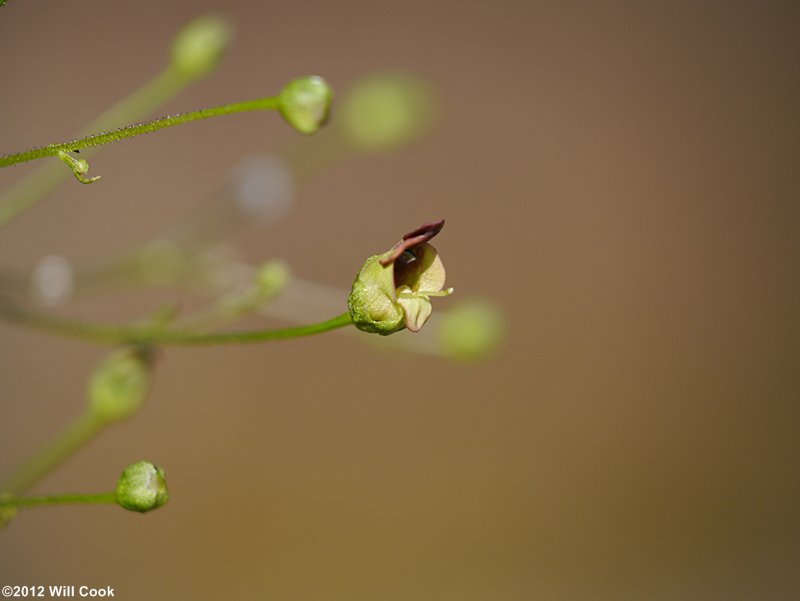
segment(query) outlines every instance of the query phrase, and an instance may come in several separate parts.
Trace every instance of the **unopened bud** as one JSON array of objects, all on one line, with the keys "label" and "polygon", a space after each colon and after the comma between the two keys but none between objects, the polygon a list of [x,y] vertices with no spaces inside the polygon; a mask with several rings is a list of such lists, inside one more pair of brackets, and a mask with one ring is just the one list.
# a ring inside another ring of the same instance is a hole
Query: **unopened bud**
[{"label": "unopened bud", "polygon": [[481,358],[490,354],[498,348],[504,339],[505,327],[502,313],[495,307],[486,301],[475,300],[463,302],[441,316],[437,331],[439,342],[444,353],[454,358],[468,360]]},{"label": "unopened bud", "polygon": [[342,100],[337,115],[337,125],[341,127],[348,140],[362,152],[379,152],[407,143],[423,134],[428,129],[431,119],[433,100],[430,92],[424,83],[411,77],[398,75],[378,75],[363,80],[355,85]]},{"label": "unopened bud", "polygon": [[152,359],[152,351],[144,348],[126,348],[113,353],[92,375],[89,382],[89,404],[92,412],[101,420],[110,422],[122,420],[132,415],[140,408],[146,397],[150,386]]},{"label": "unopened bud", "polygon": [[333,94],[332,90],[325,80],[318,76],[308,76],[293,80],[283,87],[279,95],[279,110],[285,121],[300,133],[307,134],[315,133],[328,119]]},{"label": "unopened bud", "polygon": [[191,21],[176,35],[172,49],[172,64],[175,69],[184,76],[190,79],[195,79],[206,75],[213,70],[228,47],[232,36],[232,28],[226,20],[210,15],[205,15]]},{"label": "unopened bud", "polygon": [[139,461],[127,467],[123,472],[118,482],[116,490],[116,500],[119,505],[126,509],[143,513],[157,508],[165,504],[169,499],[164,470],[147,461]]},{"label": "unopened bud", "polygon": [[289,282],[290,276],[290,271],[289,267],[285,262],[278,260],[272,260],[260,266],[256,272],[254,282],[258,290],[259,296],[262,300],[268,300],[283,291]]}]

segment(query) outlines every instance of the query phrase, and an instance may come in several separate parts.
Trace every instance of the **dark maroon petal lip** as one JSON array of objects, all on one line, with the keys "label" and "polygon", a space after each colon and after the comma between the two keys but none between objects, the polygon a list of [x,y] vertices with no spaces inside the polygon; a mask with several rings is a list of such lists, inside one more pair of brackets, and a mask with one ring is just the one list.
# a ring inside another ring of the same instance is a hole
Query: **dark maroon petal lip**
[{"label": "dark maroon petal lip", "polygon": [[401,240],[391,250],[392,253],[380,260],[381,265],[386,266],[392,263],[404,252],[419,245],[429,241],[441,231],[445,223],[445,219],[429,222],[404,235]]}]

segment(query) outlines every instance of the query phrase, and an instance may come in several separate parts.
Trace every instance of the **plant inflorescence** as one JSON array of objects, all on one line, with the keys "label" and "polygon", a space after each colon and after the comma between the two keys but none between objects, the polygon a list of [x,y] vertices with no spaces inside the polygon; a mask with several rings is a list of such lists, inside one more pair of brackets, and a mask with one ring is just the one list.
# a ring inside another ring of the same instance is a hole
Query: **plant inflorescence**
[{"label": "plant inflorescence", "polygon": [[[117,347],[90,377],[85,410],[56,437],[0,482],[0,527],[12,519],[19,509],[48,505],[115,503],[131,511],[145,512],[164,505],[168,497],[164,470],[148,461],[138,461],[126,467],[113,491],[30,496],[29,491],[86,443],[112,425],[135,415],[144,403],[152,384],[156,347],[235,344],[284,340],[348,328],[385,336],[404,330],[419,332],[432,315],[431,298],[449,295],[443,261],[430,242],[443,228],[444,220],[427,223],[404,235],[392,248],[367,258],[349,290],[333,289],[293,276],[284,261],[272,260],[253,266],[218,252],[218,242],[231,230],[248,222],[267,222],[280,218],[294,189],[334,156],[354,152],[379,153],[413,140],[425,130],[432,113],[428,88],[409,76],[383,75],[365,79],[343,98],[341,125],[333,124],[334,135],[323,142],[328,147],[305,164],[280,153],[249,159],[237,172],[233,182],[175,231],[98,265],[82,267],[59,257],[46,257],[31,276],[0,272],[0,320],[53,334]],[[318,75],[293,79],[272,96],[140,121],[186,86],[212,72],[231,41],[231,27],[223,18],[204,16],[188,24],[175,38],[168,66],[153,79],[89,124],[77,138],[0,156],[0,168],[35,160],[49,161],[0,195],[0,229],[18,218],[52,192],[70,174],[83,184],[97,183],[99,176],[90,176],[88,158],[106,144],[190,122],[237,113],[274,110],[299,134],[314,134],[328,122],[333,93],[328,83]],[[49,310],[80,294],[122,282],[152,285],[188,285],[217,296],[205,309],[183,315],[170,305],[133,323],[107,324],[66,317]],[[440,318],[433,335],[404,338],[395,347],[416,352],[463,359],[481,357],[496,347],[503,329],[499,315],[487,301],[465,304]],[[291,295],[324,305],[329,296],[346,312],[310,323],[292,307]],[[281,329],[231,330],[229,324],[250,313],[261,313],[295,323]],[[33,281],[34,299],[27,292],[28,281]]]}]

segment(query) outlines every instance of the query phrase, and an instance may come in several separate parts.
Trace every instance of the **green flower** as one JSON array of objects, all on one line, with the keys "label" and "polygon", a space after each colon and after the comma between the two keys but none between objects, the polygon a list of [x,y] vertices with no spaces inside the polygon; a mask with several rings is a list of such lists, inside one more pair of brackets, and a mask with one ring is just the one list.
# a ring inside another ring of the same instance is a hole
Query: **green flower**
[{"label": "green flower", "polygon": [[444,289],[446,275],[444,266],[436,250],[428,241],[438,234],[444,226],[444,220],[425,224],[407,234],[390,250],[382,254],[369,257],[356,277],[348,301],[350,315],[357,328],[368,332],[388,335],[406,328],[413,332],[419,331],[430,316],[432,309],[430,297],[449,295],[454,289]]}]

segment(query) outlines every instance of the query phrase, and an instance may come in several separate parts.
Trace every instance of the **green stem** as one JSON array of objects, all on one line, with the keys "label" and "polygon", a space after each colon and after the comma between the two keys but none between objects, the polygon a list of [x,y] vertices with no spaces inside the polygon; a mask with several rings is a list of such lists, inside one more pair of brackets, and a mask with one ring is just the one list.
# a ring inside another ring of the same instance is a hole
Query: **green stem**
[{"label": "green stem", "polygon": [[115,504],[117,501],[115,492],[110,492],[106,493],[76,493],[60,494],[26,497],[20,497],[0,498],[0,507],[9,506],[20,508],[39,506],[71,504]]},{"label": "green stem", "polygon": [[3,304],[0,304],[0,318],[46,331],[52,333],[107,344],[179,345],[184,346],[265,342],[309,336],[325,332],[352,324],[350,314],[346,313],[316,324],[267,330],[200,333],[192,331],[155,328],[151,325],[115,325],[97,324],[66,319]]},{"label": "green stem", "polygon": [[69,152],[97,146],[113,142],[188,122],[240,112],[260,110],[274,110],[279,108],[279,99],[275,97],[267,97],[259,99],[235,103],[202,109],[165,117],[115,130],[94,134],[66,142],[56,143],[21,152],[0,156],[0,168],[49,156],[57,156],[61,152]]},{"label": "green stem", "polygon": [[23,493],[29,489],[86,443],[107,424],[91,412],[87,411],[73,422],[53,440],[39,451],[35,456],[18,468],[1,488],[0,492],[16,495]]},{"label": "green stem", "polygon": [[[121,126],[125,123],[142,119],[149,115],[159,106],[174,96],[191,81],[177,69],[170,65],[141,87],[109,108],[84,128],[79,135],[83,136]],[[26,211],[58,187],[71,174],[62,166],[55,162],[45,164],[21,179],[10,188],[0,193],[0,228]],[[96,150],[88,149],[82,155],[85,160]]]}]

